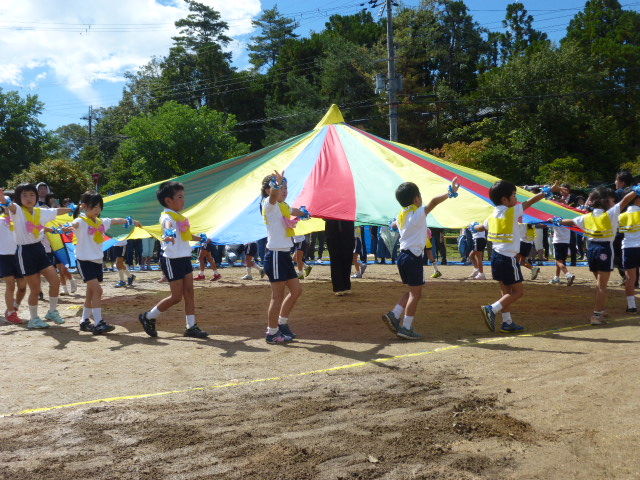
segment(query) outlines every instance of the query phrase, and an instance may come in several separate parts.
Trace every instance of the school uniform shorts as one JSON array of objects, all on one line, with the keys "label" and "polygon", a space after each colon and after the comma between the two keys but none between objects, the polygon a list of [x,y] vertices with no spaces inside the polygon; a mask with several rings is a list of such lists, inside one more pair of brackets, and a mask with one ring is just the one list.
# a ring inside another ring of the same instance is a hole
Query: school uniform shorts
[{"label": "school uniform shorts", "polygon": [[517,261],[516,257],[511,257],[500,254],[494,250],[491,259],[491,266],[493,279],[501,282],[506,285],[512,285],[523,281],[523,278],[519,262]]},{"label": "school uniform shorts", "polygon": [[613,267],[614,257],[611,242],[591,241],[587,254],[587,258],[590,271],[595,272],[601,271],[602,272],[609,272],[613,271]]},{"label": "school uniform shorts", "polygon": [[160,258],[160,266],[163,273],[165,275],[169,282],[181,280],[193,272],[193,266],[191,261],[191,257],[169,258],[163,257]]},{"label": "school uniform shorts", "polygon": [[528,258],[532,248],[532,244],[530,243],[521,241],[520,243],[520,247],[519,254],[526,258]]},{"label": "school uniform shorts", "polygon": [[88,281],[96,279],[100,282],[104,281],[103,280],[103,273],[102,264],[91,261],[83,260],[77,260],[77,267],[78,271],[82,278],[85,283],[90,282]]},{"label": "school uniform shorts", "polygon": [[9,277],[22,278],[23,276],[18,267],[17,258],[15,254],[9,254],[7,255],[0,255],[0,278]]},{"label": "school uniform shorts", "polygon": [[253,242],[254,243],[245,244],[244,248],[244,252],[246,256],[249,256],[256,257],[258,252],[258,248],[257,243]]},{"label": "school uniform shorts", "polygon": [[623,269],[629,269],[636,268],[640,267],[640,247],[635,247],[633,248],[623,248],[622,253],[623,251]]},{"label": "school uniform shorts", "polygon": [[565,262],[568,256],[569,246],[569,244],[565,243],[554,243],[553,245],[554,249],[554,253],[555,259],[560,261]]},{"label": "school uniform shorts", "polygon": [[49,267],[51,263],[43,245],[41,242],[24,245],[18,245],[16,253],[17,260],[20,273],[24,276],[28,276],[36,274]]},{"label": "school uniform shorts", "polygon": [[401,250],[397,259],[397,265],[402,282],[409,286],[420,286],[426,284],[423,264],[423,255],[418,256],[414,255],[410,250]]},{"label": "school uniform shorts", "polygon": [[264,259],[263,268],[270,282],[278,282],[291,280],[297,277],[290,253],[289,252],[275,251],[269,250],[266,254]]},{"label": "school uniform shorts", "polygon": [[484,252],[486,248],[487,243],[487,239],[485,238],[476,238],[474,239],[473,240],[473,251],[475,251]]}]

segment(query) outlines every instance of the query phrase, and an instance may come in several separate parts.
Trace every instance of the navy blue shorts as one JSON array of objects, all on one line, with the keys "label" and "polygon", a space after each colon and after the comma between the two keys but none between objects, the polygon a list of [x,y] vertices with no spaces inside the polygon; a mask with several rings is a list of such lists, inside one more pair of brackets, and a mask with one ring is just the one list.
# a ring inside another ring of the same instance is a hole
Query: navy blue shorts
[{"label": "navy blue shorts", "polygon": [[122,246],[113,246],[113,258],[117,258],[122,257],[123,259],[126,255],[126,245]]},{"label": "navy blue shorts", "polygon": [[425,277],[423,265],[423,257],[414,255],[411,251],[402,249],[397,259],[397,266],[403,283],[409,286],[420,286],[425,284]]},{"label": "navy blue shorts", "polygon": [[487,239],[485,238],[477,238],[473,239],[473,241],[474,246],[473,247],[473,251],[475,251],[484,252],[486,248],[487,243]]},{"label": "navy blue shorts", "polygon": [[553,244],[554,250],[554,255],[555,259],[560,261],[565,262],[568,256],[569,246],[569,244],[565,243],[555,243]]},{"label": "navy blue shorts", "polygon": [[10,255],[0,255],[0,278],[9,277],[22,278],[23,276],[19,269],[16,254]]},{"label": "navy blue shorts", "polygon": [[308,247],[308,243],[305,238],[305,240],[304,240],[300,242],[294,242],[294,244],[292,248],[291,253],[293,253],[297,251],[301,251],[305,252],[306,251]]},{"label": "navy blue shorts", "polygon": [[294,267],[291,256],[289,252],[273,251],[269,250],[266,254],[264,259],[263,268],[270,282],[276,282],[287,281],[298,277]]},{"label": "navy blue shorts", "polygon": [[163,273],[165,275],[169,282],[181,280],[193,272],[193,266],[191,261],[191,257],[183,257],[170,259],[163,256],[160,259],[160,266]]},{"label": "navy blue shorts", "polygon": [[257,243],[253,242],[254,243],[245,244],[244,248],[244,252],[246,256],[249,256],[256,257],[258,252],[258,248]]},{"label": "navy blue shorts", "polygon": [[358,253],[356,254],[362,255],[363,252],[362,247],[362,241],[360,237],[356,237],[355,240],[355,245],[353,253]]},{"label": "navy blue shorts", "polygon": [[640,267],[640,247],[636,247],[632,248],[622,248],[623,256],[623,269],[629,269],[636,268]]},{"label": "navy blue shorts", "polygon": [[522,282],[523,278],[520,265],[516,258],[503,255],[494,250],[491,259],[491,266],[493,279],[501,282],[505,285],[511,285]]},{"label": "navy blue shorts", "polygon": [[103,282],[103,275],[102,264],[97,263],[92,261],[81,260],[77,260],[77,268],[84,282],[86,283],[91,280],[97,279],[99,282]]},{"label": "navy blue shorts", "polygon": [[208,252],[213,255],[215,254],[218,246],[213,244],[214,243],[207,243],[205,249]]},{"label": "navy blue shorts", "polygon": [[609,272],[613,271],[613,259],[614,257],[612,249],[611,242],[605,242],[591,241],[589,248],[587,251],[587,258],[590,272]]},{"label": "navy blue shorts", "polygon": [[16,255],[20,273],[25,276],[35,275],[52,265],[41,241],[36,243],[24,245],[18,245]]},{"label": "navy blue shorts", "polygon": [[521,241],[520,243],[520,247],[519,254],[526,258],[528,258],[529,255],[531,251],[533,245],[530,243]]}]

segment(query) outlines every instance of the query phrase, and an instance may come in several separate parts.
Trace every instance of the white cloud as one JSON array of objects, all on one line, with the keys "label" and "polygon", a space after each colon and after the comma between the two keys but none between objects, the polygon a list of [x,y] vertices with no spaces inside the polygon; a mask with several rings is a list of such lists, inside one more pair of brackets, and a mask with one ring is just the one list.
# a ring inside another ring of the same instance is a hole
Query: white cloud
[{"label": "white cloud", "polygon": [[[67,0],[63,2],[47,0],[0,0],[0,83],[23,87],[28,78],[31,88],[46,78],[48,82],[56,82],[85,100],[90,101],[98,95],[91,87],[97,81],[121,82],[125,71],[134,70],[148,62],[152,56],[163,56],[167,54],[172,43],[171,37],[177,33],[173,22],[189,14],[186,4],[180,0],[159,2],[155,0]],[[229,24],[228,35],[233,38],[252,33],[251,19],[259,15],[261,10],[260,0],[198,0],[220,12],[222,19]],[[234,42],[230,47],[235,59],[242,56],[242,43]]]}]

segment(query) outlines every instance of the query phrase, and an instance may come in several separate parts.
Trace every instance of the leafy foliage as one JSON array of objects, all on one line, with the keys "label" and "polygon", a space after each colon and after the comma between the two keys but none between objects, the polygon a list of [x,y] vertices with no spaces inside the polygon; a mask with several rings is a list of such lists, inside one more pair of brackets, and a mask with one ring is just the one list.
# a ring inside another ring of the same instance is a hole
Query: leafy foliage
[{"label": "leafy foliage", "polygon": [[21,183],[31,183],[36,184],[44,180],[58,199],[70,198],[75,201],[80,198],[81,194],[89,189],[93,189],[93,182],[91,177],[78,163],[64,159],[48,159],[38,164],[32,164],[26,169],[16,174],[7,182],[12,189]]}]

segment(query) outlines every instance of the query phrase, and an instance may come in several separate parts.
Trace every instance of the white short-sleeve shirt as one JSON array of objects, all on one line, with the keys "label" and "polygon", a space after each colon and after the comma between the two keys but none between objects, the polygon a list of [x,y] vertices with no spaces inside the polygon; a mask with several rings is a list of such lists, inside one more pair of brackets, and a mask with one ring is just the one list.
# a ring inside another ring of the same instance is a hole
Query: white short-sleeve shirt
[{"label": "white short-sleeve shirt", "polygon": [[286,229],[283,219],[282,213],[278,203],[274,204],[270,204],[268,196],[263,202],[262,207],[267,219],[267,249],[275,251],[289,251],[293,245],[292,241],[292,237],[287,236]]},{"label": "white short-sleeve shirt", "polygon": [[401,229],[398,223],[400,234],[400,250],[410,250],[414,255],[419,256],[423,254],[427,239],[428,233],[428,229],[426,221],[426,216],[425,207],[422,206],[412,212],[408,212],[405,222]]},{"label": "white short-sleeve shirt", "polygon": [[[622,244],[622,248],[636,248],[640,247],[640,232],[625,232]],[[632,205],[628,207],[627,212],[631,213],[640,211],[640,206]]]},{"label": "white short-sleeve shirt", "polygon": [[[22,208],[16,204],[16,212],[10,214],[14,222],[14,228],[15,238],[17,245],[23,245],[34,244],[42,241],[44,234],[44,229],[40,230],[39,234],[37,237],[27,231],[27,220]],[[40,221],[43,226],[57,218],[57,209],[51,209],[38,207],[41,211]]]},{"label": "white short-sleeve shirt", "polygon": [[[612,230],[614,234],[610,237],[593,239],[596,241],[603,242],[613,242],[615,238],[615,233],[618,229],[619,225],[619,218],[621,211],[621,207],[619,203],[610,209],[606,211],[609,215],[611,222],[612,226]],[[589,215],[587,214],[574,218],[573,221],[578,227],[584,230],[585,218]],[[601,216],[605,213],[605,209],[594,209],[592,213],[597,217]],[[585,236],[589,237],[585,231]]]},{"label": "white short-sleeve shirt", "polygon": [[15,232],[11,231],[9,223],[5,221],[5,218],[0,218],[0,255],[12,255],[16,253],[17,246],[14,233]]},{"label": "white short-sleeve shirt", "polygon": [[569,228],[561,226],[553,226],[553,235],[552,244],[570,244],[570,237],[571,231]]},{"label": "white short-sleeve shirt", "polygon": [[[78,260],[89,261],[93,261],[97,263],[102,263],[103,253],[102,243],[96,243],[93,234],[89,234],[89,225],[82,217],[78,217],[72,224],[74,228],[74,233],[77,239],[76,253],[76,257]],[[106,231],[111,227],[111,218],[103,218],[102,223]]]},{"label": "white short-sleeve shirt", "polygon": [[192,248],[189,242],[182,239],[180,231],[177,227],[177,222],[166,212],[173,211],[169,209],[165,209],[161,215],[160,219],[160,223],[163,230],[167,228],[176,230],[176,236],[173,243],[171,242],[164,242],[162,255],[166,258],[178,258],[191,257]]},{"label": "white short-sleeve shirt", "polygon": [[[514,257],[520,252],[520,241],[521,229],[518,220],[523,214],[524,210],[522,204],[519,203],[513,207],[515,210],[514,215],[513,238],[514,238],[512,242],[504,243],[493,242],[493,250],[503,255],[510,257]],[[509,207],[504,205],[500,205],[495,207],[491,215],[495,218],[504,218]],[[487,218],[484,223],[485,228],[489,231],[489,222]]]}]

